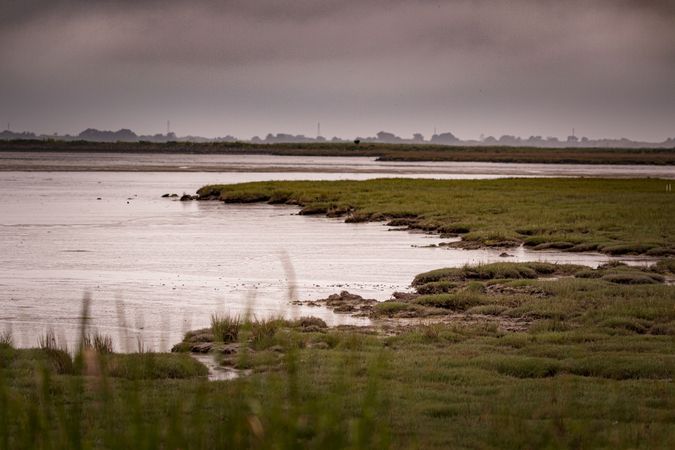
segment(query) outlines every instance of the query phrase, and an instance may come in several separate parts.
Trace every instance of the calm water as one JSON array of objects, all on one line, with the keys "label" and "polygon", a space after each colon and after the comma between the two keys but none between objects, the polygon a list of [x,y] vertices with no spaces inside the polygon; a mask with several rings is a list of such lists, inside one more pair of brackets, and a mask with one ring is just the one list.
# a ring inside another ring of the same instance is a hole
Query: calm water
[{"label": "calm water", "polygon": [[243,171],[332,173],[345,172],[351,174],[350,179],[355,174],[399,174],[448,178],[492,178],[508,176],[531,177],[574,176],[613,177],[642,177],[675,178],[675,166],[634,165],[537,164],[466,162],[382,162],[366,157],[315,157],[256,155],[224,155],[144,154],[43,152],[28,153],[14,152],[0,152],[0,170],[79,170],[114,171],[189,171],[222,172]]},{"label": "calm water", "polygon": [[[192,192],[206,183],[278,179],[370,178],[373,174],[310,173],[54,172],[4,172],[0,173],[0,331],[10,327],[18,346],[35,346],[37,336],[50,327],[72,346],[77,330],[83,293],[91,293],[93,322],[98,329],[113,336],[117,350],[133,349],[139,336],[149,348],[167,349],[188,329],[207,326],[212,313],[242,314],[250,308],[256,316],[275,314],[320,316],[331,324],[359,322],[318,308],[288,306],[289,288],[294,288],[294,299],[316,299],[344,289],[369,297],[386,300],[393,291],[406,289],[416,273],[441,267],[502,260],[498,251],[468,251],[421,247],[441,241],[437,237],[390,230],[380,223],[346,224],[339,220],[296,215],[298,208],[264,205],[226,205],[219,202],[180,202],[159,197],[165,192]],[[581,263],[593,266],[608,260],[604,255],[530,252],[519,248],[511,260],[540,260]]]}]

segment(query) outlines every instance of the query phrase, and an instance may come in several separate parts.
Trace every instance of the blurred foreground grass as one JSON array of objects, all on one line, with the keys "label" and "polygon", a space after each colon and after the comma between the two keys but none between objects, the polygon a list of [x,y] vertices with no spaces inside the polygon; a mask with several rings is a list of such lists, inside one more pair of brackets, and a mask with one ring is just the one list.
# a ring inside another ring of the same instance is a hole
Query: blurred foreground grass
[{"label": "blurred foreground grass", "polygon": [[[247,319],[214,316],[211,328],[189,333],[176,350],[187,351],[191,344],[212,343],[211,353],[246,374],[232,381],[206,381],[204,366],[184,354],[111,354],[104,338],[88,338],[74,359],[42,338],[42,349],[14,349],[7,334],[0,341],[0,448],[431,448],[674,448],[675,436],[675,287],[663,283],[673,278],[673,260],[665,260],[650,269],[634,269],[614,264],[594,271],[579,267],[537,263],[501,264],[434,271],[415,277],[416,295],[407,304],[426,304],[429,296],[445,295],[449,298],[423,307],[447,311],[447,316],[433,315],[417,321],[386,319],[370,327],[327,328],[319,319]],[[520,331],[507,331],[492,319],[523,319],[528,326]],[[477,305],[448,300],[452,298],[481,298]]]}]

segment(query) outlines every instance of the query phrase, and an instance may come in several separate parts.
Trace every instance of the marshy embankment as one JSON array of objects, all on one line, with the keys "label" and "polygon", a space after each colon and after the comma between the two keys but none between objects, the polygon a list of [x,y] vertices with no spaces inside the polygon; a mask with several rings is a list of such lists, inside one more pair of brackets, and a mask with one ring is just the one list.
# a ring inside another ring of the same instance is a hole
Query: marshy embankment
[{"label": "marshy embankment", "polygon": [[451,247],[469,248],[526,246],[536,250],[554,249],[575,252],[595,251],[611,255],[631,255],[666,256],[675,254],[675,210],[672,192],[667,190],[668,181],[648,179],[611,180],[605,179],[510,179],[488,180],[438,180],[376,179],[361,181],[283,181],[203,186],[198,192],[200,199],[220,200],[226,203],[265,203],[298,205],[302,207],[300,214],[344,217],[346,222],[386,221],[389,225],[436,233],[448,238],[462,237],[460,241],[447,243]]}]

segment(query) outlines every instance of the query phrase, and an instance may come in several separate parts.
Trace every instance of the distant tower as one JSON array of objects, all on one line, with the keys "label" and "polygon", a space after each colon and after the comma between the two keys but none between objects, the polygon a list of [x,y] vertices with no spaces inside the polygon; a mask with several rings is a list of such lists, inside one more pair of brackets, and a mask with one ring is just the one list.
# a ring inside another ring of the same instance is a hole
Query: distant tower
[{"label": "distant tower", "polygon": [[320,137],[321,135],[321,126],[320,122],[317,122],[317,137]]},{"label": "distant tower", "polygon": [[572,136],[575,137],[575,128],[572,128]]},{"label": "distant tower", "polygon": [[166,130],[167,137],[170,133],[170,120],[167,120],[167,132]]},{"label": "distant tower", "polygon": [[436,135],[437,135],[437,131],[436,126],[434,126],[434,130],[433,134]]}]

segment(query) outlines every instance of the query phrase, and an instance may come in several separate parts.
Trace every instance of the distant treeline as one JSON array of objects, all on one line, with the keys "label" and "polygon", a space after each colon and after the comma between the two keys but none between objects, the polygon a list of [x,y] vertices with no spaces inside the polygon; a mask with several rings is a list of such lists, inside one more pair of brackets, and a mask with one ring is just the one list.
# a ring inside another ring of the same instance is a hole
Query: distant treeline
[{"label": "distant treeline", "polygon": [[126,128],[115,131],[89,128],[76,135],[61,135],[57,133],[49,135],[5,130],[0,132],[0,140],[49,140],[62,141],[119,142],[142,142],[167,143],[176,141],[198,143],[224,143],[245,142],[255,144],[296,144],[301,143],[318,144],[329,143],[334,144],[357,143],[431,145],[478,147],[498,146],[507,147],[571,148],[675,148],[675,137],[671,137],[661,142],[636,141],[625,138],[607,138],[591,139],[584,136],[578,137],[573,134],[562,140],[553,136],[545,137],[538,135],[533,135],[527,138],[511,135],[503,135],[498,138],[491,136],[482,137],[478,140],[462,140],[450,132],[435,133],[427,140],[422,133],[414,133],[411,138],[402,137],[388,131],[379,131],[375,136],[351,138],[347,139],[335,136],[330,139],[320,135],[315,136],[295,135],[286,133],[268,134],[263,138],[255,136],[250,139],[241,139],[231,135],[208,138],[200,136],[178,136],[172,132],[143,135]]},{"label": "distant treeline", "polygon": [[382,161],[443,161],[529,163],[612,164],[642,164],[675,165],[675,148],[599,148],[565,147],[553,148],[509,146],[455,146],[405,143],[395,144],[339,142],[287,143],[267,144],[244,142],[215,142],[201,143],[172,141],[163,143],[141,141],[137,142],[107,142],[39,140],[10,140],[0,142],[0,151],[57,152],[146,153],[169,154],[254,154],[304,156],[353,156],[374,157]]}]

